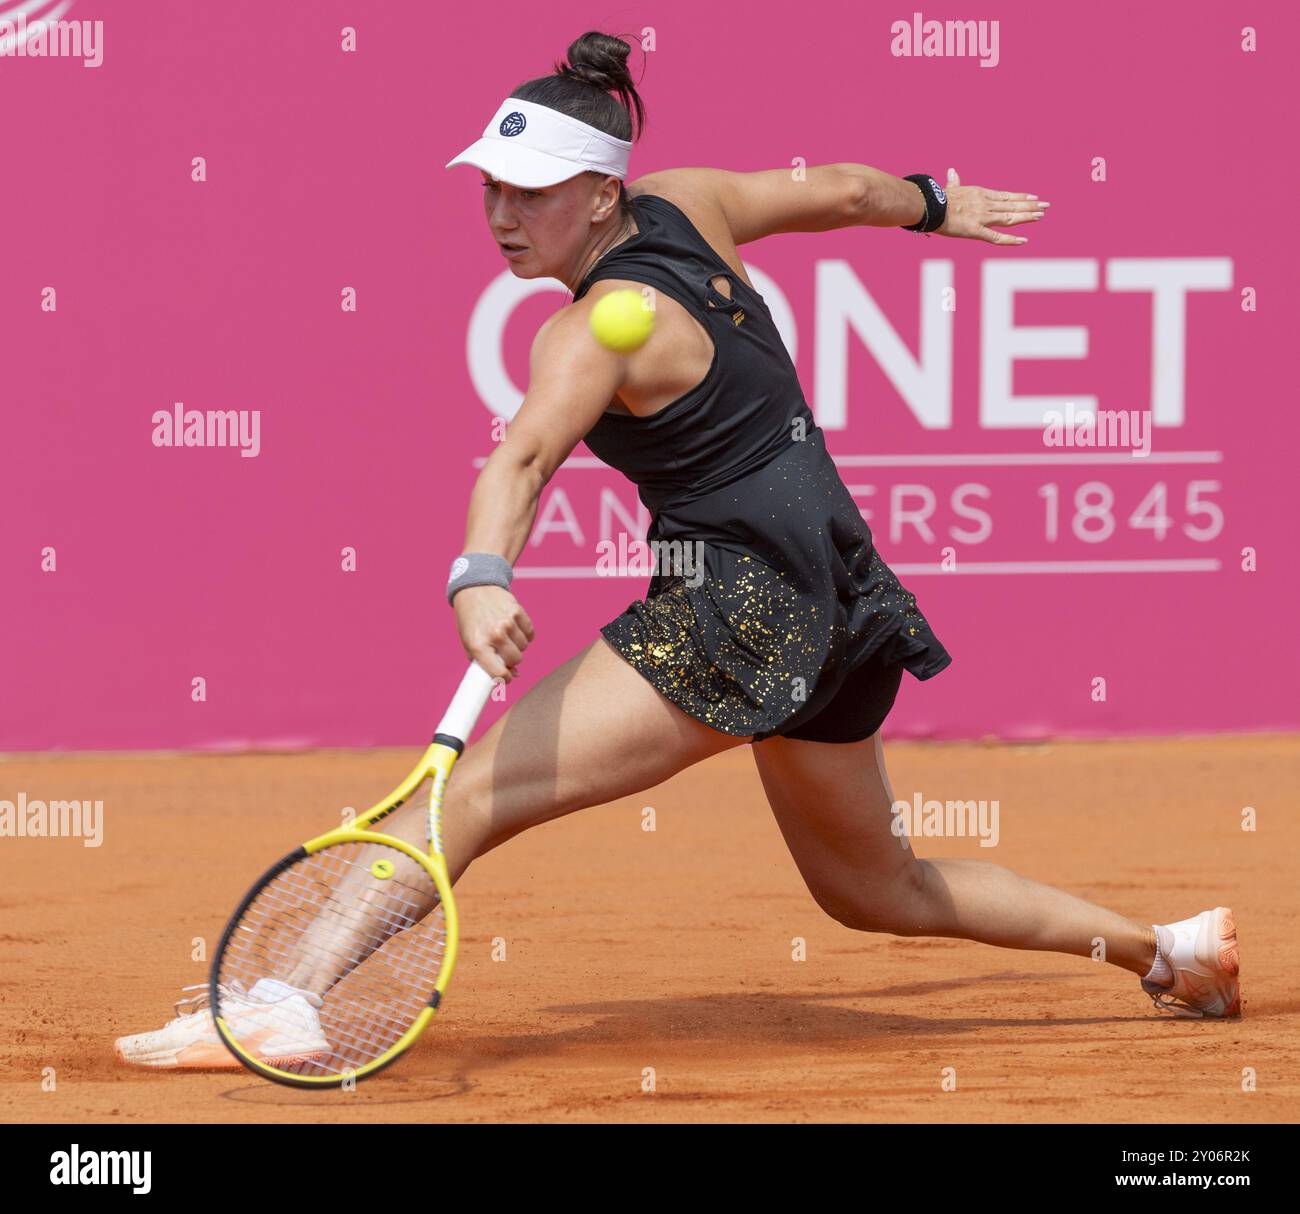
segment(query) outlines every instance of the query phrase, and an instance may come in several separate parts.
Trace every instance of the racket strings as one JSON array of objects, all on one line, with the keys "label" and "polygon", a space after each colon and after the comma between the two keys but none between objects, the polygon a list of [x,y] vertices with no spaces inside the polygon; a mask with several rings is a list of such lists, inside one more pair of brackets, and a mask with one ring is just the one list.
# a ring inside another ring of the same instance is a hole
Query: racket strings
[{"label": "racket strings", "polygon": [[[330,955],[336,960],[340,974],[346,972],[362,961],[391,936],[417,923],[423,913],[414,897],[395,907],[369,907],[365,911],[331,894],[319,909],[300,902],[291,902],[282,891],[272,886],[266,889],[266,902],[269,908],[276,908],[283,914],[285,924],[295,919],[303,931],[314,930],[320,933],[314,943],[314,951],[321,956]],[[334,941],[347,941],[351,946],[348,952],[335,951]],[[281,947],[282,959],[292,964],[296,959]],[[325,935],[325,923],[336,920],[332,935]],[[267,948],[274,947],[279,937],[269,937]]]},{"label": "racket strings", "polygon": [[251,900],[231,934],[219,968],[219,982],[225,986],[242,985],[248,996],[221,998],[220,1009],[227,1028],[246,1049],[276,1069],[299,1075],[338,1076],[357,1070],[386,1052],[410,1029],[432,995],[446,955],[446,926],[435,883],[425,869],[394,847],[370,843],[339,843],[299,860],[272,877]]}]

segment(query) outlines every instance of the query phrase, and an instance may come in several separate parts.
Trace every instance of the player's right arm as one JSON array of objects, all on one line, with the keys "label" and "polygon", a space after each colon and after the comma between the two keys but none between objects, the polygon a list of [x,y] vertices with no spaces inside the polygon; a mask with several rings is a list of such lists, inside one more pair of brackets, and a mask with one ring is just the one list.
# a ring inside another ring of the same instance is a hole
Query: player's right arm
[{"label": "player's right arm", "polygon": [[[651,191],[658,189],[695,201],[703,214],[715,209],[721,213],[737,247],[777,233],[824,231],[857,226],[906,227],[925,219],[925,201],[917,184],[867,165],[843,162],[799,169],[786,168],[744,173],[710,168],[685,168],[660,171],[638,181]],[[952,172],[943,184],[948,198],[947,218],[938,235],[973,238],[1001,244],[1023,243],[1021,238],[993,231],[993,226],[1012,226],[1040,219],[1047,204],[1031,194],[995,191],[975,186],[963,186]]]},{"label": "player's right arm", "polygon": [[[593,290],[587,297],[553,315],[540,327],[530,351],[530,379],[525,398],[501,441],[486,462],[471,493],[463,552],[499,553],[513,566],[523,549],[533,525],[542,490],[579,441],[590,430],[625,380],[628,358],[601,345],[590,333],[588,316],[599,292]],[[494,676],[512,680],[521,654],[534,635],[531,621],[511,591],[493,585],[461,589],[453,599],[460,636],[467,654]]]},{"label": "player's right arm", "polygon": [[795,168],[740,172],[695,167],[665,170],[640,180],[646,188],[692,197],[699,203],[711,200],[721,211],[737,246],[777,233],[825,231],[874,222],[881,226],[904,225],[924,216],[924,204],[917,186],[864,165],[838,163],[810,166],[796,172]]}]

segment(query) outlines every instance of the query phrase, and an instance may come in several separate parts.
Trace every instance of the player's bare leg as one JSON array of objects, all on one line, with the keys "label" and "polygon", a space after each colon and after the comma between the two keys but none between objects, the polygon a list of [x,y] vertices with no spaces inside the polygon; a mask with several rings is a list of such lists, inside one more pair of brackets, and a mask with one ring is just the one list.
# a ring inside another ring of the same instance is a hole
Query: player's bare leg
[{"label": "player's bare leg", "polygon": [[1040,950],[1091,956],[1099,939],[1105,942],[1105,960],[1143,977],[1150,971],[1156,952],[1152,927],[990,862],[967,859],[918,859],[908,841],[893,833],[893,801],[878,733],[856,744],[831,744],[774,737],[754,745],[753,752],[768,799],[792,855],[814,898],[832,917],[850,927],[899,935],[962,938],[1008,948]]}]

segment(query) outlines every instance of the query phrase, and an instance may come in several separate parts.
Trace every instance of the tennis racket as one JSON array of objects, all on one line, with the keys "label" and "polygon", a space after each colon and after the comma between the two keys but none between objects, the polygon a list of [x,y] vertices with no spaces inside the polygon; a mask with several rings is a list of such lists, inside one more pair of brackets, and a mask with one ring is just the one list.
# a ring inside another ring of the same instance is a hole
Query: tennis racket
[{"label": "tennis racket", "polygon": [[[248,892],[227,925],[211,967],[209,987],[214,1023],[223,1042],[246,1067],[265,1078],[300,1087],[335,1087],[374,1073],[394,1061],[418,1039],[438,1008],[453,972],[458,942],[457,913],[442,844],[441,807],[448,778],[490,694],[494,679],[476,662],[472,662],[426,751],[404,782],[354,822],[314,838],[270,868]],[[427,797],[428,854],[406,841],[370,829],[403,804]]]}]

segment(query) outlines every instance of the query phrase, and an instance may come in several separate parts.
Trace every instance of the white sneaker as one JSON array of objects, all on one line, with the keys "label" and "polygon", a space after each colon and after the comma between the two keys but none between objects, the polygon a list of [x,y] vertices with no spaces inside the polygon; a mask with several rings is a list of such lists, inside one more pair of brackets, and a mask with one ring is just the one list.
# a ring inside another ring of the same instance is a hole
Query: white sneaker
[{"label": "white sneaker", "polygon": [[1156,1007],[1183,1017],[1235,1017],[1241,1014],[1239,976],[1239,952],[1235,922],[1231,908],[1217,907],[1185,920],[1165,925],[1154,925],[1161,952],[1173,970],[1173,982],[1163,987],[1147,978],[1141,979],[1142,988],[1151,996]]},{"label": "white sneaker", "polygon": [[[261,979],[248,991],[237,981],[221,988],[222,1019],[239,1044],[258,1060],[281,1066],[331,1052],[331,1046],[321,1030],[317,1009],[323,1004],[318,996],[272,979]],[[116,1039],[115,1051],[119,1059],[131,1065],[164,1069],[190,1069],[238,1068],[241,1064],[219,1037],[213,1020],[207,983],[182,988],[186,991],[199,990],[199,994],[177,1001],[177,1016],[158,1030]]]}]

